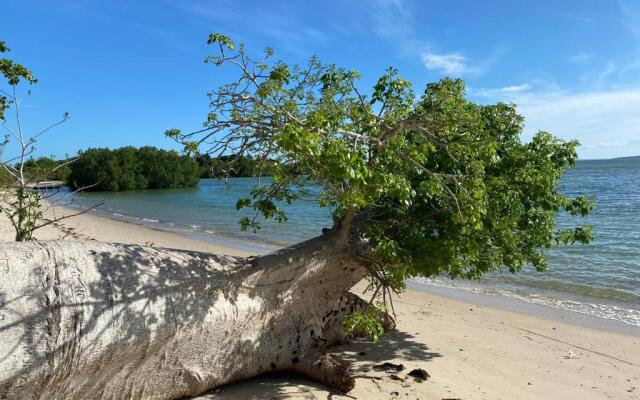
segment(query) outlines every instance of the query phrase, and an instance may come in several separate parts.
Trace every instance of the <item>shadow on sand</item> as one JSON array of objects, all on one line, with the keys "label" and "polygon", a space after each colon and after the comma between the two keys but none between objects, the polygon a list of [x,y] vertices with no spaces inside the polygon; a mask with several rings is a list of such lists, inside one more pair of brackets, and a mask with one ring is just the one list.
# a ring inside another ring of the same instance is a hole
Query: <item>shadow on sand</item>
[{"label": "shadow on sand", "polygon": [[[276,372],[237,382],[215,389],[190,400],[239,400],[243,399],[252,400],[275,399],[351,399],[355,397],[339,393],[323,385],[296,374],[288,372]],[[355,373],[360,374],[367,374],[373,365],[385,362],[426,362],[442,355],[432,351],[423,343],[416,341],[413,336],[405,332],[397,330],[384,335],[377,344],[367,340],[359,339],[347,344],[332,348],[330,352],[339,359],[351,362]]]}]

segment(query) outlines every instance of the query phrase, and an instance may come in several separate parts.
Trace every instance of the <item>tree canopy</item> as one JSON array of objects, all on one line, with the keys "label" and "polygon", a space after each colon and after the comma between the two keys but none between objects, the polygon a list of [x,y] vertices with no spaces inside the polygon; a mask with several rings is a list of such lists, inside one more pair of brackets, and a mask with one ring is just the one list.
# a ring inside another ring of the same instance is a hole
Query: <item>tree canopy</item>
[{"label": "tree canopy", "polygon": [[[320,205],[332,207],[335,224],[354,217],[354,228],[368,245],[370,272],[379,285],[401,288],[406,278],[446,273],[453,277],[479,278],[482,274],[504,268],[514,272],[529,264],[541,272],[546,269],[545,250],[559,243],[587,243],[592,236],[589,225],[561,231],[555,229],[555,215],[560,212],[583,216],[591,210],[594,201],[586,197],[569,198],[559,191],[558,178],[575,163],[577,142],[561,140],[546,132],[538,132],[529,143],[520,139],[524,121],[513,104],[478,104],[466,98],[463,80],[446,78],[428,85],[419,96],[395,68],[388,68],[369,92],[359,88],[359,73],[321,62],[314,57],[304,67],[273,60],[273,49],[266,49],[263,57],[255,59],[227,36],[211,33],[208,42],[216,50],[205,62],[236,69],[239,78],[209,93],[210,110],[203,128],[189,134],[173,128],[165,133],[183,144],[186,150],[215,155],[226,154],[250,155],[259,160],[272,160],[273,178],[271,184],[254,187],[249,198],[238,200],[238,208],[250,207],[266,218],[287,219],[279,204],[308,197],[307,184],[321,184]],[[243,218],[242,228],[260,228],[256,219]]]},{"label": "tree canopy", "polygon": [[81,189],[89,191],[120,191],[145,189],[193,187],[197,185],[199,178],[199,168],[197,162],[190,157],[182,156],[176,152],[163,150],[152,147],[146,147],[136,148],[130,146],[112,150],[106,148],[90,149],[79,152],[77,160],[69,165],[70,171],[67,178],[68,185],[74,190]]}]

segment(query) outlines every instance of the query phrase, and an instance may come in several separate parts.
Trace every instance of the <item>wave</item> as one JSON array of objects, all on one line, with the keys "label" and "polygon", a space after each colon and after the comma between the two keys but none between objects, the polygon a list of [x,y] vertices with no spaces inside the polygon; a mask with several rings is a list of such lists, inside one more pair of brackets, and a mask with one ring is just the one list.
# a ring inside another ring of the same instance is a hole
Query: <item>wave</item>
[{"label": "wave", "polygon": [[[598,281],[599,276],[594,272],[589,272],[589,285],[576,282],[559,281],[557,274],[555,278],[547,279],[536,279],[530,275],[508,276],[488,276],[482,280],[482,284],[490,286],[512,286],[518,288],[534,289],[545,291],[553,291],[559,293],[566,293],[609,301],[619,301],[640,304],[640,295],[636,294],[637,290],[633,292],[621,288],[601,287]],[[610,276],[607,284],[614,282]],[[624,282],[628,287],[628,282]],[[618,283],[623,286],[619,281]]]},{"label": "wave", "polygon": [[541,293],[532,293],[515,286],[510,289],[489,285],[478,284],[444,278],[426,278],[419,277],[411,279],[413,282],[428,286],[433,286],[474,292],[479,294],[497,296],[509,299],[514,299],[557,309],[564,310],[620,322],[634,326],[640,327],[640,303],[636,309],[634,304],[628,303],[600,302],[594,297],[591,302],[588,298],[573,299],[567,297],[568,292],[558,291],[554,294],[551,290]]}]

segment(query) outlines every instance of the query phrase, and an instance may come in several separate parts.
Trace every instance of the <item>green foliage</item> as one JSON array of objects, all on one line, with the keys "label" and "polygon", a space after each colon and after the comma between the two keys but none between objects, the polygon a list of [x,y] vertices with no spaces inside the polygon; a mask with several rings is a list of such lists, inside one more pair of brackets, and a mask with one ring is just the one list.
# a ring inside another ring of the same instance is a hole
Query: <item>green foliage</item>
[{"label": "green foliage", "polygon": [[[591,238],[591,229],[585,226],[556,233],[555,218],[560,211],[584,217],[593,207],[593,200],[585,197],[569,198],[560,193],[557,180],[575,163],[577,142],[561,140],[541,131],[528,143],[520,140],[524,120],[513,104],[478,104],[466,98],[464,81],[447,78],[428,84],[421,95],[416,95],[410,82],[403,79],[395,69],[389,67],[368,95],[358,88],[359,73],[311,59],[306,66],[289,65],[281,61],[271,62],[272,51],[265,52],[264,59],[255,60],[246,54],[243,45],[235,46],[227,36],[213,34],[209,42],[218,44],[216,53],[207,59],[218,66],[230,66],[238,71],[238,79],[209,94],[211,109],[203,129],[193,133],[173,131],[172,138],[186,145],[205,142],[210,147],[199,149],[204,154],[220,155],[232,149],[237,154],[272,160],[272,181],[270,185],[256,188],[251,197],[240,202],[239,207],[249,207],[265,217],[286,221],[286,214],[276,205],[309,197],[305,187],[311,183],[321,185],[320,205],[332,207],[337,228],[354,216],[352,229],[368,244],[372,275],[381,286],[402,289],[407,278],[440,274],[475,279],[487,272],[504,269],[514,272],[529,264],[539,271],[546,270],[545,251],[558,243],[587,243]],[[244,228],[258,228],[256,219],[245,218],[240,222]]]},{"label": "green foliage", "polygon": [[174,151],[161,150],[153,147],[124,147],[114,150],[103,148],[80,151],[77,160],[69,166],[70,170],[67,180],[68,185],[74,189],[84,188],[89,191],[120,191],[146,189],[192,187],[197,185],[199,178],[199,170],[198,163],[190,157],[182,156]]},{"label": "green foliage", "polygon": [[344,317],[342,321],[346,335],[358,335],[363,334],[371,338],[374,343],[377,343],[379,339],[385,332],[383,327],[378,318],[379,314],[386,312],[386,307],[382,304],[375,305],[377,306],[372,305],[364,312],[360,312],[358,311]]},{"label": "green foliage", "polygon": [[13,225],[16,232],[15,241],[26,241],[35,240],[34,231],[39,227],[38,225],[41,221],[43,214],[41,206],[41,202],[43,194],[39,191],[26,190],[22,188],[17,188],[10,201],[8,207],[5,206],[3,210],[8,216]]},{"label": "green foliage", "polygon": [[[11,60],[6,58],[0,58],[0,73],[6,80],[9,85],[14,87],[24,80],[32,84],[37,82],[37,80],[27,68],[20,64],[15,63]],[[4,113],[10,105],[12,100],[5,95],[0,95],[0,120],[4,120]],[[0,41],[0,53],[4,53],[10,51],[5,42]]]},{"label": "green foliage", "polygon": [[259,160],[255,159],[251,156],[237,155],[223,155],[213,158],[207,154],[196,156],[200,171],[200,178],[244,177],[267,176],[272,176],[271,167],[272,163],[268,160],[263,163]]},{"label": "green foliage", "polygon": [[12,184],[14,182],[14,178],[3,168],[1,168],[0,171],[0,187],[5,188]]},{"label": "green foliage", "polygon": [[229,49],[229,50],[233,50],[234,48],[234,44],[230,37],[227,36],[222,34],[216,33],[211,33],[209,36],[208,41],[207,43],[211,45],[217,43],[221,46],[223,46]]},{"label": "green foliage", "polygon": [[41,157],[39,158],[26,160],[23,165],[25,176],[29,182],[48,181],[66,181],[71,170],[70,166],[71,160],[57,160],[47,157]]}]

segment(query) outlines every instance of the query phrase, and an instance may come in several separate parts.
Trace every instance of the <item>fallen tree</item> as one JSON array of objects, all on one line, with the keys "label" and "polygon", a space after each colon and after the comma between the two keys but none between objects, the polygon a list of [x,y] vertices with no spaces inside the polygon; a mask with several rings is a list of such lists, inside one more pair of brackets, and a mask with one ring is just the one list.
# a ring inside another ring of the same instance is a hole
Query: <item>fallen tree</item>
[{"label": "fallen tree", "polygon": [[367,306],[356,296],[347,294],[348,289],[365,276],[365,270],[339,233],[329,232],[323,236],[263,257],[246,259],[191,252],[92,242],[40,242],[1,244],[2,266],[0,285],[2,300],[0,331],[0,399],[175,399],[199,394],[213,387],[273,370],[294,370],[343,391],[351,390],[354,382],[346,367],[325,354],[326,348],[343,340],[342,317]]},{"label": "fallen tree", "polygon": [[[4,272],[0,285],[3,304],[0,326],[0,399],[173,399],[197,394],[223,384],[273,370],[295,370],[345,392],[355,384],[347,366],[326,355],[326,349],[351,334],[377,335],[394,324],[387,314],[391,292],[402,290],[407,278],[443,274],[453,277],[478,278],[484,273],[505,268],[514,273],[527,264],[541,271],[546,268],[544,250],[558,243],[588,242],[592,234],[587,226],[555,231],[555,216],[560,211],[586,216],[593,204],[585,197],[568,198],[558,191],[557,180],[575,162],[577,142],[565,142],[541,131],[527,144],[520,140],[523,122],[512,104],[479,105],[465,98],[463,81],[447,79],[428,85],[423,97],[416,98],[409,84],[392,69],[381,77],[368,98],[357,89],[358,74],[312,60],[307,67],[290,67],[282,62],[268,64],[273,52],[267,48],[265,60],[254,61],[225,35],[212,34],[208,40],[219,52],[207,61],[237,67],[241,77],[210,94],[211,111],[203,129],[189,134],[172,128],[167,135],[181,142],[189,153],[249,155],[268,164],[274,179],[254,188],[250,197],[238,201],[237,207],[254,209],[256,215],[240,220],[244,229],[259,229],[260,217],[286,222],[284,203],[310,198],[332,209],[334,225],[314,239],[265,256],[244,259],[173,250],[95,243],[52,242],[1,245]],[[371,299],[367,302],[347,292],[361,279],[368,279]]]}]

